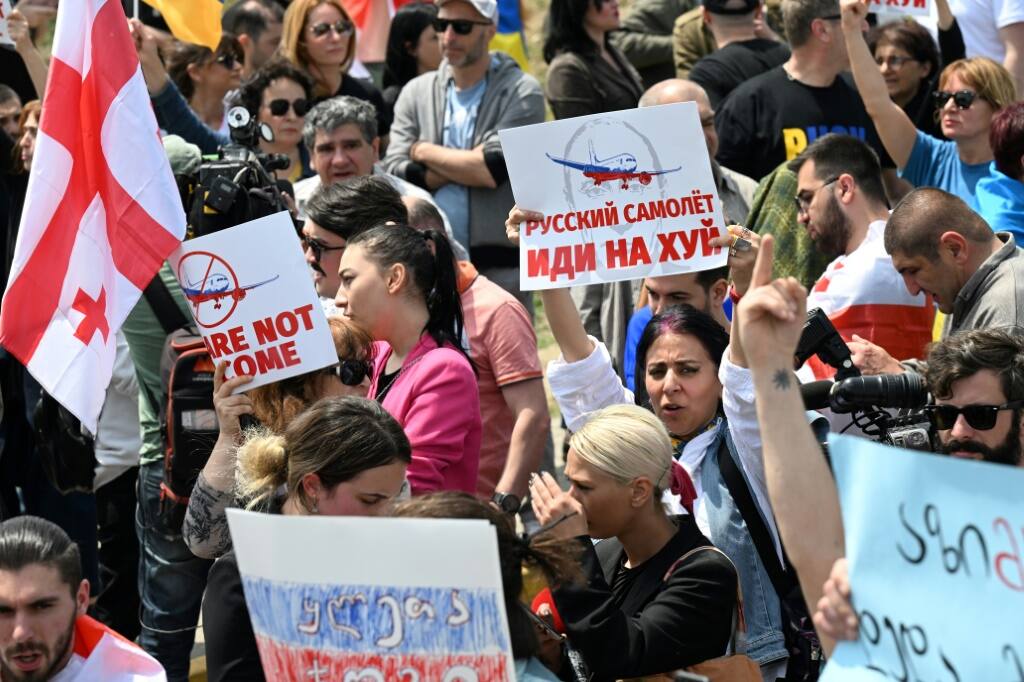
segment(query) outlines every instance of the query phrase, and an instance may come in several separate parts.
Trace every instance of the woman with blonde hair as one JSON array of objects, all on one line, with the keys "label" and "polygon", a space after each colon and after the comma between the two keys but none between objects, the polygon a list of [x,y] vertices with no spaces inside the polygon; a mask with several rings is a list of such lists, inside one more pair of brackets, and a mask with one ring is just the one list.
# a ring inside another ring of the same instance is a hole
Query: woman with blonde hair
[{"label": "woman with blonde hair", "polygon": [[339,363],[328,368],[258,387],[247,393],[232,394],[236,389],[252,380],[252,376],[240,376],[224,381],[226,361],[217,368],[214,380],[214,400],[220,431],[209,460],[200,473],[189,500],[182,531],[184,541],[192,553],[203,558],[217,558],[230,549],[231,541],[226,519],[226,508],[235,504],[237,448],[243,436],[241,421],[248,416],[254,417],[270,433],[284,433],[289,424],[304,410],[321,398],[339,396],[366,397],[372,370],[372,340],[367,332],[355,323],[344,318],[330,317],[328,321],[334,341]]},{"label": "woman with blonde hair", "polygon": [[[348,396],[322,399],[293,420],[280,436],[268,431],[253,433],[239,449],[236,491],[249,509],[292,515],[380,516],[390,513],[392,504],[405,486],[405,470],[412,457],[409,442],[398,423],[376,401]],[[203,605],[207,671],[209,682],[236,680],[248,682],[265,679],[245,600],[234,551],[222,556],[211,568]]]},{"label": "woman with blonde hair", "polygon": [[989,141],[989,131],[994,113],[1016,100],[1015,86],[1008,70],[991,60],[981,57],[957,60],[944,68],[939,78],[938,91],[933,94],[940,131],[949,139],[942,141],[917,129],[907,113],[890,98],[887,86],[861,31],[862,26],[869,9],[864,0],[841,0],[842,25],[854,80],[885,149],[899,168],[902,177],[916,187],[927,186],[937,187],[961,197],[976,211],[975,187],[979,180],[988,175],[993,153]]},{"label": "woman with blonde hair", "polygon": [[369,81],[354,77],[349,73],[356,56],[356,29],[353,21],[339,0],[294,0],[285,11],[279,53],[308,74],[314,82],[313,104],[337,95],[347,95],[370,102],[377,110],[378,134],[383,137],[387,135],[391,122],[391,112],[386,106],[379,90]]},{"label": "woman with blonde hair", "polygon": [[[692,509],[695,491],[687,473],[673,457],[673,444],[662,421],[650,411],[635,405],[619,404],[600,410],[571,436],[564,474],[571,484],[567,492],[562,490],[547,472],[533,479],[530,490],[536,517],[558,538],[575,541],[582,553],[583,583],[558,583],[551,592],[572,646],[580,653],[595,680],[615,680],[671,671],[725,655],[730,640],[737,592],[737,573],[730,560],[701,533],[691,513],[670,518],[663,503],[663,493],[681,496],[684,505]],[[595,547],[590,538],[602,539]]]}]

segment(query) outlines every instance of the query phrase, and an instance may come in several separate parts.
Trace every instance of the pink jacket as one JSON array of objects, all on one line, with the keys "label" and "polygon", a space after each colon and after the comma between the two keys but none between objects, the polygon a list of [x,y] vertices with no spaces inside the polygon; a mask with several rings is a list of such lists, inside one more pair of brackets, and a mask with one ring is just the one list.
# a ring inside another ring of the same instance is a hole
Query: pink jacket
[{"label": "pink jacket", "polygon": [[[412,462],[408,469],[408,477],[413,494],[421,494],[441,490],[455,490],[476,493],[481,437],[481,421],[478,390],[473,370],[465,356],[451,346],[439,347],[429,334],[425,333],[406,359],[402,370],[395,379],[381,405],[401,424],[412,445]],[[374,375],[368,392],[371,397],[376,395],[378,384],[393,349],[385,342],[375,342],[374,347]]]}]

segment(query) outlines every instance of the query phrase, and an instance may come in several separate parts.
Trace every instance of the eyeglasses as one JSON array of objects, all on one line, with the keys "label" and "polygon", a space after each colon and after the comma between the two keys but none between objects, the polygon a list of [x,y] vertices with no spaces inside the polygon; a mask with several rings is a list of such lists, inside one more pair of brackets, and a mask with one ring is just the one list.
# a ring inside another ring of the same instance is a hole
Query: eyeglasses
[{"label": "eyeglasses", "polygon": [[271,114],[278,117],[285,116],[291,107],[298,117],[303,117],[309,110],[309,102],[304,98],[299,98],[291,102],[285,99],[277,99],[270,101],[268,106]]},{"label": "eyeglasses", "polygon": [[794,198],[798,214],[806,214],[815,195],[821,190],[837,181],[840,176],[835,176],[825,182],[820,186],[812,191],[805,191],[797,194]]},{"label": "eyeglasses", "polygon": [[969,109],[973,103],[979,96],[976,92],[969,90],[961,90],[954,93],[946,91],[937,91],[932,93],[932,97],[936,108],[942,109],[951,97],[959,109],[964,110]]},{"label": "eyeglasses", "polygon": [[242,61],[238,57],[232,54],[225,53],[215,56],[214,62],[221,65],[231,71],[236,65]]},{"label": "eyeglasses", "polygon": [[461,35],[466,35],[470,34],[474,26],[478,25],[485,26],[491,25],[492,22],[460,19],[453,20],[436,18],[433,21],[433,27],[436,33],[442,34],[446,32],[448,27],[451,26],[456,34]]},{"label": "eyeglasses", "polygon": [[344,36],[350,34],[354,28],[353,24],[343,19],[340,19],[334,23],[322,22],[310,26],[310,30],[314,36],[318,38],[322,37],[332,30],[339,36]]},{"label": "eyeglasses", "polygon": [[900,70],[907,62],[920,61],[912,57],[891,56],[887,57],[875,57],[876,64],[880,67],[886,65],[893,70]]},{"label": "eyeglasses", "polygon": [[329,251],[342,250],[346,248],[344,245],[340,246],[329,246],[318,240],[306,236],[302,236],[301,239],[304,249],[308,249],[312,251],[315,260],[318,264],[322,257],[323,253]]},{"label": "eyeglasses", "polygon": [[999,405],[971,405],[960,407],[946,404],[936,405],[927,405],[924,409],[936,429],[945,431],[953,428],[959,415],[963,415],[968,425],[974,429],[983,431],[992,429],[996,423],[998,412],[1006,410],[1017,409],[1024,405],[1024,400],[1018,400]]},{"label": "eyeglasses", "polygon": [[362,384],[365,379],[373,374],[373,367],[369,362],[365,361],[345,359],[341,360],[339,364],[326,368],[324,372],[338,377],[341,382],[346,386],[358,386]]}]

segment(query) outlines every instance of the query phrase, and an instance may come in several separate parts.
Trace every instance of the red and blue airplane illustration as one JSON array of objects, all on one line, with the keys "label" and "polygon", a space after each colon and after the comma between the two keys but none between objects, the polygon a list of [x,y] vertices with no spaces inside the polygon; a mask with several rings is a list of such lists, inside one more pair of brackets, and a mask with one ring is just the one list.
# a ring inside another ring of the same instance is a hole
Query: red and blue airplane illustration
[{"label": "red and blue airplane illustration", "polygon": [[220,273],[214,273],[198,284],[190,282],[188,286],[183,287],[184,295],[197,311],[201,303],[212,301],[215,309],[221,308],[223,300],[229,298],[234,301],[239,301],[246,297],[246,293],[250,290],[269,283],[278,279],[279,275],[263,281],[253,284],[231,288],[232,281],[227,275]]},{"label": "red and blue airplane illustration", "polygon": [[546,153],[547,158],[556,163],[571,168],[582,171],[584,176],[592,180],[595,186],[601,186],[602,183],[620,181],[622,189],[627,189],[631,180],[637,180],[644,186],[649,185],[654,176],[665,174],[677,171],[682,167],[657,171],[637,171],[638,163],[636,157],[629,153],[622,153],[603,159],[597,159],[592,140],[589,144],[589,162],[558,158]]}]

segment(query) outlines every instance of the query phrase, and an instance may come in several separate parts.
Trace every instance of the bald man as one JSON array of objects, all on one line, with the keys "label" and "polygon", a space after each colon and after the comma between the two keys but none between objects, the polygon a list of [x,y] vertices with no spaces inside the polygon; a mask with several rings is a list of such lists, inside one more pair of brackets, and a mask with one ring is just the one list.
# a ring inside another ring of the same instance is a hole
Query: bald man
[{"label": "bald man", "polygon": [[715,115],[708,96],[702,87],[693,81],[681,79],[667,79],[649,88],[642,96],[639,102],[639,107],[644,107],[683,102],[696,102],[707,148],[716,185],[725,214],[726,224],[744,224],[758,183],[746,176],[723,167],[715,160],[718,148],[718,138],[714,123]]},{"label": "bald man", "polygon": [[[1024,324],[1024,255],[1009,232],[993,233],[989,225],[960,198],[936,188],[920,188],[911,192],[895,207],[888,220],[884,237],[884,245],[909,292],[931,294],[940,310],[948,316],[943,331],[944,338],[958,331],[983,328],[1021,328]],[[850,343],[854,363],[866,374],[902,372],[904,368],[882,348],[863,341]]]}]

